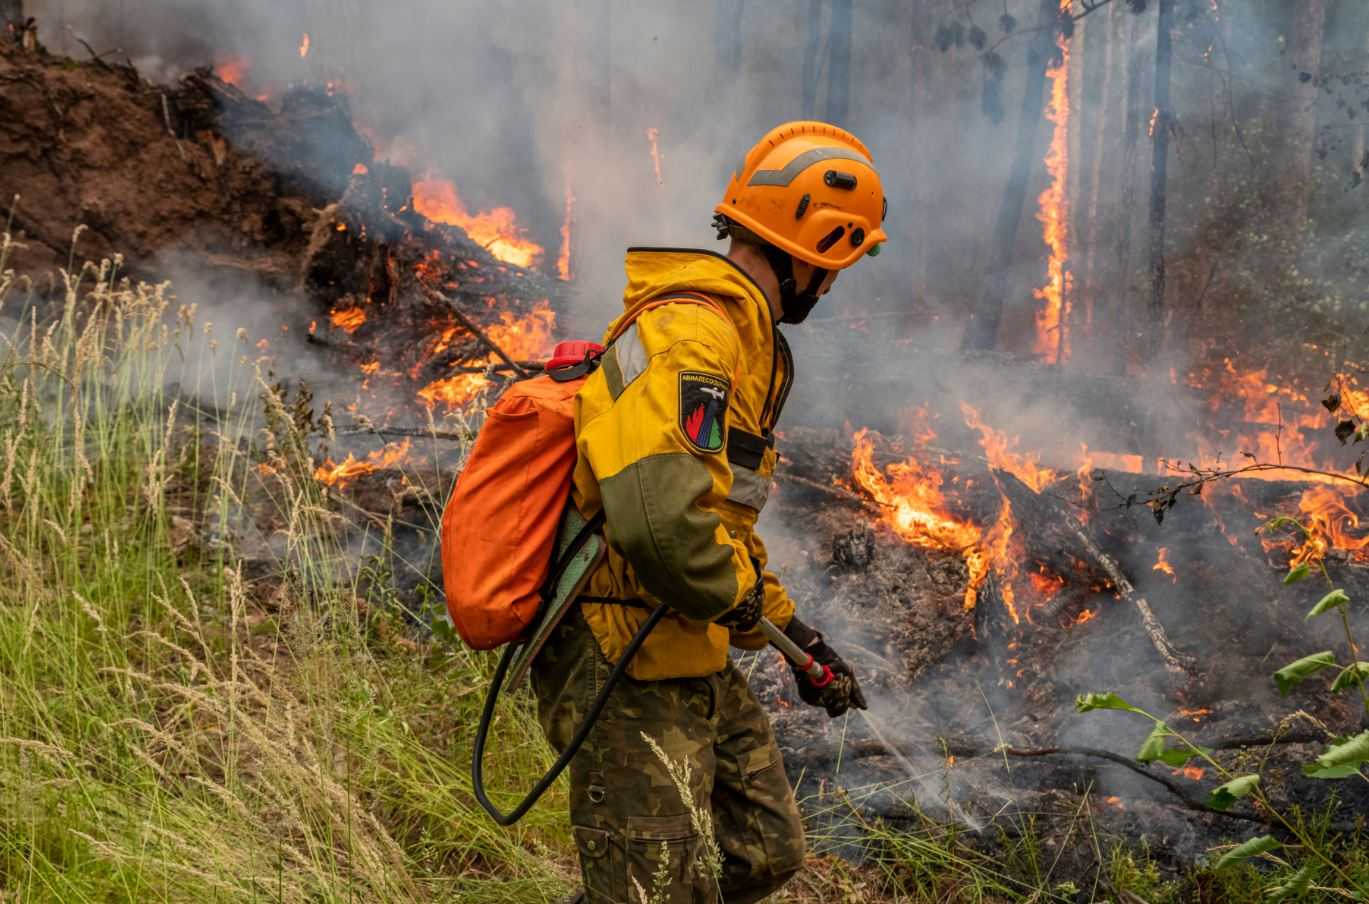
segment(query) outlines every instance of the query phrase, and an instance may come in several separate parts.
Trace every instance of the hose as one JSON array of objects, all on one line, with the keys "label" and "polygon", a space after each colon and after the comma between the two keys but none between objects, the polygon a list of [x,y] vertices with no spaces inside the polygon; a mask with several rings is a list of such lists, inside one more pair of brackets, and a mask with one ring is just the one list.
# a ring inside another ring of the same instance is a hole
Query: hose
[{"label": "hose", "polygon": [[520,820],[549,788],[569,764],[584,742],[607,704],[608,698],[625,673],[631,661],[650,633],[666,613],[667,606],[663,603],[656,606],[631,639],[613,668],[581,724],[549,770],[533,787],[518,805],[505,815],[488,798],[483,783],[483,757],[490,725],[499,694],[512,659],[519,647],[515,643],[506,647],[494,674],[477,728],[472,759],[472,785],[476,799],[497,824],[508,827]]}]

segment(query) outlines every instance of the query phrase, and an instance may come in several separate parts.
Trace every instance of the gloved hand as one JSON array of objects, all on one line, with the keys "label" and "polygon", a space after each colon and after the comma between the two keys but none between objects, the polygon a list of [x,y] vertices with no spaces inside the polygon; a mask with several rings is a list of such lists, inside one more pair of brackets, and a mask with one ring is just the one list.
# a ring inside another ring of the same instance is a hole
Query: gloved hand
[{"label": "gloved hand", "polygon": [[754,630],[763,614],[764,590],[763,570],[755,559],[751,559],[757,576],[755,583],[745,597],[734,607],[715,619],[715,623],[735,631],[746,633]]},{"label": "gloved hand", "polygon": [[824,708],[831,718],[845,713],[851,706],[863,710],[868,708],[853,670],[823,639],[821,634],[794,617],[784,629],[784,633],[819,663],[826,666],[832,672],[833,680],[823,688],[815,687],[811,680],[799,666],[791,663],[791,669],[794,673],[800,698],[807,704]]}]

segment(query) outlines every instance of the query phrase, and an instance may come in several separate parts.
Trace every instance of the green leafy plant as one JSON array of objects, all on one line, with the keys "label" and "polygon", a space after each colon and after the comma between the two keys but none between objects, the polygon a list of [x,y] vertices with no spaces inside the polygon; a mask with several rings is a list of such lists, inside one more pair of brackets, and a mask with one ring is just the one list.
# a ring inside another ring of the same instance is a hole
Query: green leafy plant
[{"label": "green leafy plant", "polygon": [[[1264,889],[1267,900],[1282,900],[1307,892],[1319,874],[1327,874],[1337,885],[1331,890],[1352,900],[1369,900],[1369,886],[1337,863],[1328,844],[1275,804],[1264,791],[1259,773],[1236,774],[1214,757],[1213,751],[1195,744],[1160,719],[1111,692],[1097,692],[1078,695],[1075,709],[1081,713],[1102,710],[1124,711],[1151,720],[1152,727],[1135,756],[1140,763],[1160,762],[1175,768],[1200,759],[1225,780],[1209,793],[1205,806],[1217,812],[1230,810],[1237,802],[1247,798],[1288,841],[1266,833],[1224,850],[1212,866],[1218,871],[1258,858],[1276,859],[1274,851],[1299,853],[1304,861],[1294,869],[1292,861],[1278,860],[1291,872],[1281,881]],[[1306,618],[1339,617],[1348,656],[1343,665],[1335,650],[1323,650],[1300,658],[1275,671],[1272,676],[1282,696],[1321,673],[1336,672],[1325,693],[1336,694],[1355,689],[1369,714],[1368,663],[1361,659],[1348,611],[1352,602],[1345,590],[1335,587],[1323,560],[1296,563],[1282,581],[1292,585],[1320,573],[1330,588],[1308,612]],[[1369,763],[1369,730],[1350,737],[1334,739],[1317,758],[1303,766],[1305,776],[1324,780],[1369,779],[1363,768]],[[1266,523],[1265,530],[1289,528],[1309,534],[1312,529],[1291,518],[1281,517]]]}]

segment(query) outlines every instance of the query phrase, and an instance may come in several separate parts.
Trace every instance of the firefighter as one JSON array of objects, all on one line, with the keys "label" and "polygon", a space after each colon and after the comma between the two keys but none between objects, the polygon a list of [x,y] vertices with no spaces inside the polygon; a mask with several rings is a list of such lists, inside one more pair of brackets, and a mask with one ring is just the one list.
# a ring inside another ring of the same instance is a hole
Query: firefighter
[{"label": "firefighter", "polygon": [[731,244],[725,256],[707,250],[631,248],[626,257],[625,309],[650,299],[687,295],[644,312],[612,345],[577,397],[574,503],[585,515],[603,510],[608,552],[573,613],[557,629],[532,668],[541,727],[554,747],[563,749],[607,675],[651,609],[663,601],[670,611],[647,638],[570,768],[570,811],[585,889],[575,900],[597,903],[760,901],[799,871],[805,854],[802,824],[768,718],[729,657],[729,646],[753,651],[766,645],[757,623],[763,614],[831,670],[836,679],[819,689],[797,674],[800,697],[833,717],[865,704],[854,673],[818,633],[794,616],[794,604],[767,564],[766,548],[754,530],[778,459],[773,434],[795,376],[794,361],[777,324],[801,323],[842,270],[880,247],[887,204],[870,153],[854,135],[827,123],[793,122],[774,128],[740,161],[715,212],[714,225]]}]

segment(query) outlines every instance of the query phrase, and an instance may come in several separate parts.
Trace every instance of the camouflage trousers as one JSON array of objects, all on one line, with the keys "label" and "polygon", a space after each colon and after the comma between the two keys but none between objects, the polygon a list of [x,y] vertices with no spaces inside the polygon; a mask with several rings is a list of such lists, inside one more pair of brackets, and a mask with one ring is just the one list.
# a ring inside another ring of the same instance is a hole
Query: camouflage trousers
[{"label": "camouflage trousers", "polygon": [[[804,837],[800,818],[768,717],[751,693],[743,676],[730,661],[724,670],[709,677],[642,682],[624,677],[611,695],[603,713],[570,766],[571,819],[589,904],[702,904],[759,902],[799,871],[804,855]],[[567,617],[535,661],[532,677],[542,727],[552,746],[559,750],[567,743],[606,680],[610,667],[578,610]],[[692,808],[711,821],[721,859],[721,876],[709,868]],[[680,777],[682,765],[689,770],[682,789],[648,739],[657,743]]]}]

